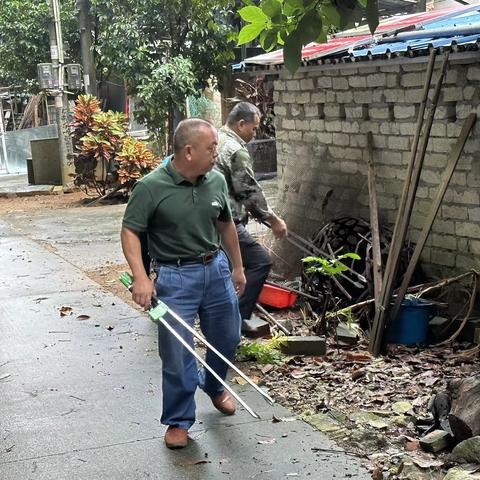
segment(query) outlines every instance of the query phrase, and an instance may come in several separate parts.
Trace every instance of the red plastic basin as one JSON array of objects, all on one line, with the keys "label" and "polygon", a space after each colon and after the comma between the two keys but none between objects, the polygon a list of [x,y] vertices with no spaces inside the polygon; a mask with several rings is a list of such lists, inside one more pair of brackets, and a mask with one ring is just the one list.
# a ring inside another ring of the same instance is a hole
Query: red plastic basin
[{"label": "red plastic basin", "polygon": [[263,287],[259,297],[258,302],[262,304],[267,305],[278,308],[287,308],[292,307],[295,303],[297,299],[297,294],[276,286],[265,284]]}]

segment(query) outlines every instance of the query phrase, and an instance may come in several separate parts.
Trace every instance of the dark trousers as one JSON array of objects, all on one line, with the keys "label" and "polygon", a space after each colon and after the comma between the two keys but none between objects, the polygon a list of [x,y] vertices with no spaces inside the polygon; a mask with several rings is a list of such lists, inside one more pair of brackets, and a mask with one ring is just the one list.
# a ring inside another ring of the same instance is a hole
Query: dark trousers
[{"label": "dark trousers", "polygon": [[242,319],[249,319],[254,309],[264,283],[270,271],[272,265],[272,261],[269,254],[248,232],[243,224],[239,223],[236,226],[244,269],[247,282],[244,294],[239,299],[239,308]]}]

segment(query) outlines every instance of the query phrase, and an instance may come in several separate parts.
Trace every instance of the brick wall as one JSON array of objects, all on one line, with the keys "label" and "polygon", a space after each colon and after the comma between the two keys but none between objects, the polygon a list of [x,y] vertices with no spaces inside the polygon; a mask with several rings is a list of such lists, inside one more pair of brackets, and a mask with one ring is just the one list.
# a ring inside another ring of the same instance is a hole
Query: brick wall
[{"label": "brick wall", "polygon": [[[366,132],[373,132],[377,190],[381,224],[394,225],[409,158],[424,81],[427,58],[397,61],[366,62],[359,65],[309,67],[294,75],[281,72],[275,83],[276,118],[279,184],[279,209],[292,229],[305,235],[312,233],[328,219],[344,215],[369,217],[366,157]],[[422,256],[422,263],[430,274],[443,275],[480,265],[480,119],[471,134],[452,180]],[[463,62],[450,65],[437,110],[417,195],[409,235],[414,242],[419,234],[449,157],[449,153],[457,138],[464,120],[471,111],[480,111],[480,57],[465,56]],[[298,253],[283,242],[277,245],[277,252],[284,258],[293,258]],[[436,68],[433,78],[434,83],[439,73]]]}]

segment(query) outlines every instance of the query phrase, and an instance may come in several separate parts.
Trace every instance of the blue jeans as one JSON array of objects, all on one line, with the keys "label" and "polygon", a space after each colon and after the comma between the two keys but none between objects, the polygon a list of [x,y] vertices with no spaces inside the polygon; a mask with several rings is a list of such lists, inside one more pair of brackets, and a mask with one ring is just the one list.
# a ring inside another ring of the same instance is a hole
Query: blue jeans
[{"label": "blue jeans", "polygon": [[[193,327],[198,313],[201,329],[206,339],[227,358],[232,359],[239,341],[241,322],[237,298],[231,278],[228,261],[224,253],[220,252],[214,260],[208,264],[166,265],[159,266],[156,284],[157,297]],[[198,385],[211,397],[215,397],[225,389],[208,371],[199,378],[196,360],[165,327],[159,324],[158,330],[159,338],[159,352],[162,359],[162,380],[163,410],[161,420],[163,424],[188,429],[195,423],[195,403],[194,396]],[[207,350],[206,361],[222,379],[226,378],[228,366],[211,351]],[[167,314],[164,318],[193,347],[193,335]]]}]

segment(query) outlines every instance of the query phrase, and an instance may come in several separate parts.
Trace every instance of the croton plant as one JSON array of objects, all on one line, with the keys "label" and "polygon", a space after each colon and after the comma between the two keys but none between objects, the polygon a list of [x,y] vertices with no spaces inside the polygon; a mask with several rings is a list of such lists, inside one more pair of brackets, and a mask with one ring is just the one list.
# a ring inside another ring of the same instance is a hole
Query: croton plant
[{"label": "croton plant", "polygon": [[127,194],[137,180],[152,170],[159,164],[159,160],[149,148],[147,144],[127,134],[128,120],[125,114],[111,111],[102,112],[98,99],[91,95],[82,95],[77,98],[74,110],[74,120],[71,124],[75,159],[75,184],[82,187],[88,192],[92,190],[99,196],[104,196],[123,189]]}]

